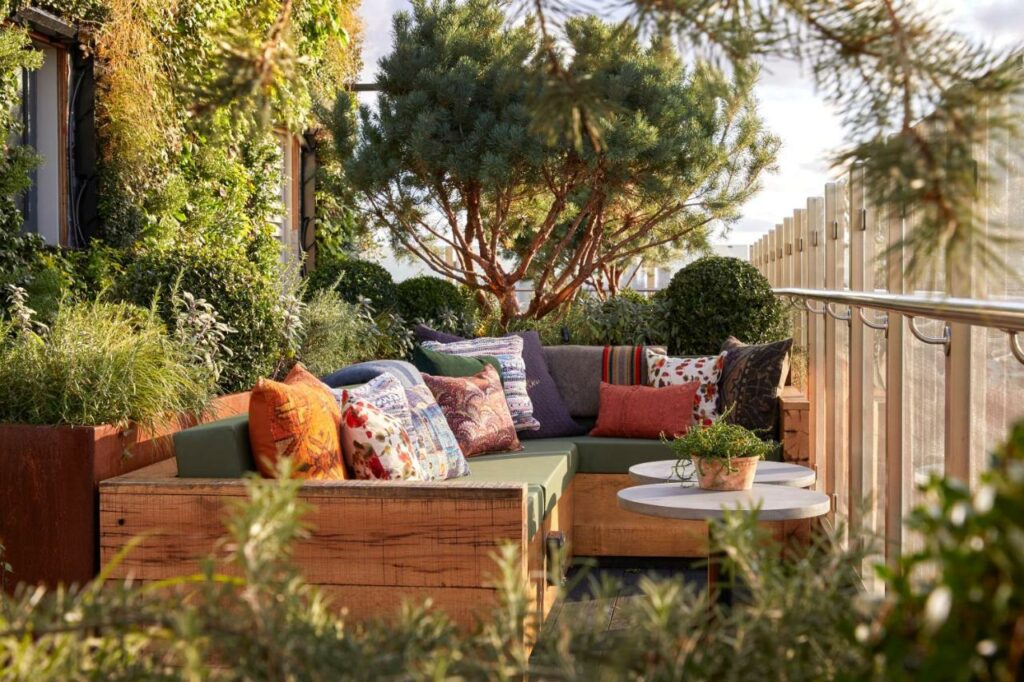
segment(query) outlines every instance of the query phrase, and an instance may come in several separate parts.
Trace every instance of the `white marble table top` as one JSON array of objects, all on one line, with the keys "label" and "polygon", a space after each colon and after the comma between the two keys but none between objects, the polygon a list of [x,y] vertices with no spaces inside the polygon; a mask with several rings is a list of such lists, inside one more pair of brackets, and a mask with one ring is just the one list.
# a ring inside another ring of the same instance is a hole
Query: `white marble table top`
[{"label": "white marble table top", "polygon": [[723,517],[723,511],[736,509],[749,510],[760,504],[758,519],[762,521],[778,521],[808,519],[826,514],[830,508],[830,500],[825,494],[794,487],[775,485],[754,485],[750,491],[709,491],[694,487],[684,487],[677,482],[642,485],[623,489],[618,492],[618,504],[623,509],[643,514],[683,520],[700,520],[719,519]]},{"label": "white marble table top", "polygon": [[[765,484],[784,485],[802,488],[810,488],[816,481],[816,474],[814,470],[800,465],[782,462],[759,461],[754,480],[755,484]],[[696,486],[696,477],[689,481],[682,481],[676,476],[673,468],[677,460],[661,460],[636,464],[629,468],[629,475],[635,481],[640,484],[675,482],[679,485],[688,486]],[[688,468],[692,471],[692,463],[687,463]]]}]

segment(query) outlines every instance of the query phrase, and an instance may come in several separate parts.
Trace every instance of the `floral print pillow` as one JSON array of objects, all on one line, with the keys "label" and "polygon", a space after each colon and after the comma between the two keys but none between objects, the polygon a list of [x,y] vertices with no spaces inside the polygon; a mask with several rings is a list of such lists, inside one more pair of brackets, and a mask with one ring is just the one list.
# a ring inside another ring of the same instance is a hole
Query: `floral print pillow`
[{"label": "floral print pillow", "polygon": [[425,480],[409,436],[399,421],[367,401],[356,400],[349,402],[343,414],[341,432],[341,443],[346,462],[356,479],[365,480]]},{"label": "floral print pillow", "polygon": [[677,358],[664,355],[647,349],[647,357],[650,385],[657,388],[674,385],[679,385],[697,381],[699,385],[694,401],[694,424],[708,424],[717,417],[718,384],[722,374],[726,352],[715,356],[691,358]]},{"label": "floral print pillow", "polygon": [[482,371],[471,377],[441,377],[424,374],[423,379],[432,392],[446,419],[465,457],[493,452],[514,451],[522,448],[507,404],[498,372],[489,364]]}]

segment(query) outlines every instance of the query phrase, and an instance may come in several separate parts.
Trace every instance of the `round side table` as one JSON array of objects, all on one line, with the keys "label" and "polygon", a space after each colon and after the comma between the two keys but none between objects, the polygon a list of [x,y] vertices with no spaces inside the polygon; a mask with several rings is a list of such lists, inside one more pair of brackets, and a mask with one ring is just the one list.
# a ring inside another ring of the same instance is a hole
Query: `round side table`
[{"label": "round side table", "polygon": [[[760,461],[757,466],[754,483],[780,485],[802,488],[811,488],[816,483],[816,472],[812,469],[800,465],[782,462]],[[629,474],[632,480],[641,484],[664,483],[675,483],[679,485],[688,485],[696,487],[696,480],[685,481],[678,477],[675,471],[676,460],[661,460],[636,464],[629,468]],[[687,463],[687,469],[692,472],[692,463]]]},{"label": "round side table", "polygon": [[[830,498],[822,493],[789,486],[756,484],[748,491],[713,491],[684,486],[678,482],[634,486],[618,491],[618,505],[625,510],[648,515],[681,520],[704,520],[721,519],[728,510],[751,510],[758,508],[758,520],[772,522],[807,520],[825,515],[831,510]],[[719,593],[719,560],[713,556],[708,561],[708,588]]]}]

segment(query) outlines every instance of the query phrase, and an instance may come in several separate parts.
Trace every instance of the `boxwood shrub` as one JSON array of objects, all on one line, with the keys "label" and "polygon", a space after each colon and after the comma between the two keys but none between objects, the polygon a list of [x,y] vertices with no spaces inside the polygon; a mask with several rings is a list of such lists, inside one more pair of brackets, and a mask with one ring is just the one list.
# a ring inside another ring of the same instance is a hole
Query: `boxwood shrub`
[{"label": "boxwood shrub", "polygon": [[731,335],[747,343],[763,343],[786,338],[788,333],[786,312],[772,292],[769,282],[754,266],[744,261],[730,257],[708,256],[697,260],[678,271],[665,291],[667,330],[670,351],[677,354],[692,355],[718,353],[725,338]]},{"label": "boxwood shrub", "polygon": [[307,277],[307,298],[311,297],[315,292],[333,287],[348,303],[358,303],[363,299],[368,299],[375,312],[393,309],[397,295],[395,284],[389,272],[377,263],[350,257],[323,259]]},{"label": "boxwood shrub", "polygon": [[452,333],[468,333],[472,328],[476,315],[476,306],[471,293],[448,281],[438,277],[423,275],[404,280],[397,285],[397,310],[407,322],[429,322]]},{"label": "boxwood shrub", "polygon": [[147,307],[157,298],[159,314],[170,327],[175,322],[170,294],[180,275],[179,290],[204,299],[212,305],[222,321],[236,330],[227,336],[224,345],[233,353],[226,359],[220,379],[220,391],[229,392],[249,390],[259,378],[271,375],[284,350],[283,317],[280,306],[280,285],[241,254],[194,245],[144,250],[127,267],[115,289],[115,294],[125,300]]}]

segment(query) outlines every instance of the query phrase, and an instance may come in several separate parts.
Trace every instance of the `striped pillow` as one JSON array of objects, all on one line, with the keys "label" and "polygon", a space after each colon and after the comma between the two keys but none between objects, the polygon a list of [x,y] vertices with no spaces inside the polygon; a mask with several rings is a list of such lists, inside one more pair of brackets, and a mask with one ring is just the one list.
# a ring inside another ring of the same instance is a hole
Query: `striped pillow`
[{"label": "striped pillow", "polygon": [[533,406],[527,391],[526,369],[523,357],[523,339],[517,336],[499,338],[487,337],[449,343],[424,341],[421,347],[449,354],[467,357],[491,356],[496,358],[501,366],[501,376],[505,397],[516,431],[530,431],[540,429],[540,423],[533,417]]}]

